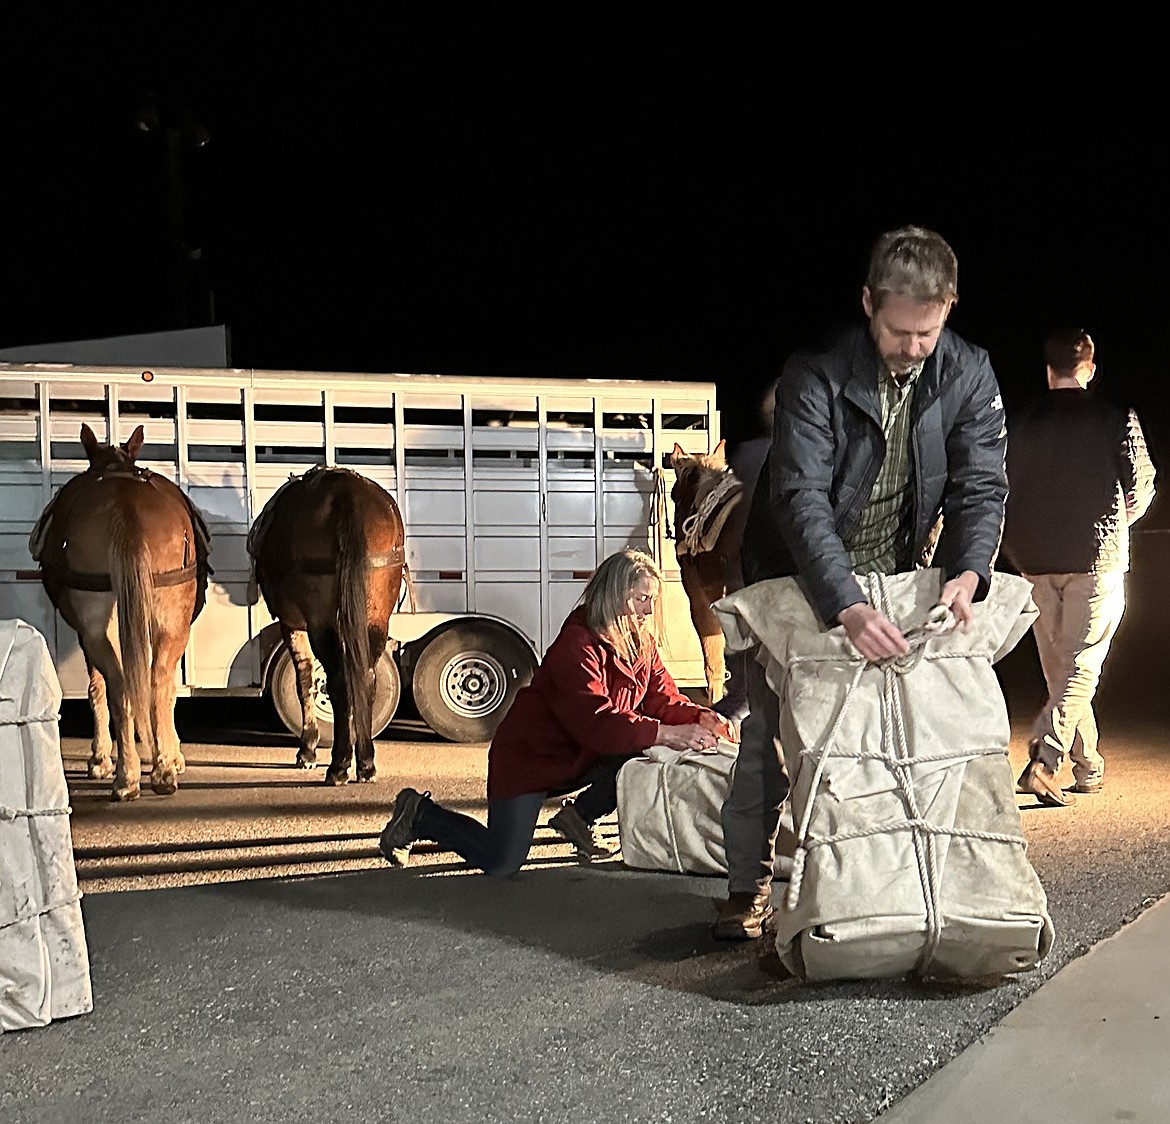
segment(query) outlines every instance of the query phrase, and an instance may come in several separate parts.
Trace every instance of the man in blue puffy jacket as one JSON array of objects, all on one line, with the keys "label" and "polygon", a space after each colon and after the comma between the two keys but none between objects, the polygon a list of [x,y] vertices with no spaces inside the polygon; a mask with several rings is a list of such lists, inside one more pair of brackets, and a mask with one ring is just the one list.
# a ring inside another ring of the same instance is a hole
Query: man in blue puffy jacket
[{"label": "man in blue puffy jacket", "polygon": [[[869,603],[854,574],[860,572],[894,573],[929,564],[943,570],[941,597],[962,625],[971,619],[972,603],[986,596],[1001,531],[1006,490],[1004,412],[989,356],[945,327],[957,297],[957,261],[949,245],[936,232],[909,226],[881,235],[874,247],[861,299],[868,323],[847,331],[826,352],[795,355],[786,365],[779,382],[773,439],[753,500],[742,549],[746,582],[796,575],[826,627],[841,625],[861,655],[873,661],[909,651],[901,629]],[[720,939],[748,939],[760,936],[771,914],[770,891],[780,810],[788,788],[777,739],[779,703],[755,661],[749,661],[749,706],[732,788],[722,813],[729,871],[729,894],[712,931]]]}]

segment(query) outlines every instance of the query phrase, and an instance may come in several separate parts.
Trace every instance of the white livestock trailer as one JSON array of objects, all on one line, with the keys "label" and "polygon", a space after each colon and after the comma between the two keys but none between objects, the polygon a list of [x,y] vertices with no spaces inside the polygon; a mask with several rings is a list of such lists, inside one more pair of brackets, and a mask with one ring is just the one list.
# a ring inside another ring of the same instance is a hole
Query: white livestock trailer
[{"label": "white livestock trailer", "polygon": [[[665,570],[666,663],[681,686],[703,685],[702,660],[665,523],[672,476],[668,457],[676,441],[691,453],[711,451],[720,437],[714,387],[708,383],[592,379],[575,380],[0,363],[0,618],[23,617],[47,637],[66,697],[85,697],[88,680],[76,637],[51,608],[28,550],[29,532],[53,493],[86,464],[78,433],[85,422],[102,441],[124,441],[141,423],[147,438],[138,462],[176,482],[205,516],[212,535],[214,575],[180,669],[182,695],[270,693],[279,716],[294,733],[301,723],[290,662],[263,602],[249,604],[248,528],[267,500],[288,477],[323,463],[348,467],[378,482],[395,497],[403,514],[414,604],[405,599],[391,620],[389,650],[379,665],[376,710],[382,726],[390,720],[406,680],[422,716],[437,733],[456,741],[486,740],[578,598],[590,573],[604,556],[626,546],[649,551]],[[323,741],[331,739],[327,696],[322,699]]]}]

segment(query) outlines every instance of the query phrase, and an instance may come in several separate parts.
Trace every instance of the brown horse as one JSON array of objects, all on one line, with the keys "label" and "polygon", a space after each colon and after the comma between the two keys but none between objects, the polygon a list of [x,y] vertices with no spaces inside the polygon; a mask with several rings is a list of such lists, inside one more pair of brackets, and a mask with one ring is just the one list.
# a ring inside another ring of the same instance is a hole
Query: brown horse
[{"label": "brown horse", "polygon": [[[33,556],[41,562],[43,586],[64,620],[77,632],[90,676],[90,699],[94,717],[94,735],[88,771],[92,778],[114,777],[113,797],[127,801],[139,796],[141,767],[136,742],[143,744],[152,761],[151,786],[157,794],[174,794],[184,763],[174,719],[177,668],[206,592],[208,540],[202,521],[178,486],[134,463],[145,438],[141,425],[123,446],[101,445],[90,428],[83,424],[80,435],[90,467],[66,483],[43,512],[30,544]],[[117,743],[117,766],[112,761],[111,720]]]},{"label": "brown horse", "polygon": [[395,500],[378,484],[346,468],[318,467],[285,483],[269,500],[249,535],[248,549],[254,559],[257,581],[270,611],[277,620],[297,672],[297,690],[302,710],[302,728],[296,764],[306,769],[314,765],[320,736],[314,706],[313,655],[322,664],[335,720],[331,761],[324,783],[338,786],[348,781],[351,758],[356,755],[356,777],[361,782],[375,779],[372,715],[375,665],[386,648],[390,615],[398,600],[404,570],[404,526]]},{"label": "brown horse", "polygon": [[741,501],[742,484],[725,463],[725,442],[721,440],[710,454],[688,454],[676,443],[671,455],[671,465],[677,477],[670,496],[674,504],[674,538],[681,579],[689,601],[690,614],[702,648],[709,706],[718,702],[724,696],[726,673],[723,632],[711,605],[725,595],[743,587],[740,553],[746,511]]}]

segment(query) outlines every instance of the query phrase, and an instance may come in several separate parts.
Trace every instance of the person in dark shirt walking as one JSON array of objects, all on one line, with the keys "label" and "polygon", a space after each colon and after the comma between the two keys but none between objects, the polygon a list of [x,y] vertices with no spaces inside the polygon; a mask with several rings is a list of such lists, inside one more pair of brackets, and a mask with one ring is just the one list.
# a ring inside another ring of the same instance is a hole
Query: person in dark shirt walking
[{"label": "person in dark shirt walking", "polygon": [[1136,412],[1106,402],[1089,391],[1096,372],[1094,342],[1084,329],[1066,329],[1050,335],[1045,345],[1048,391],[1010,420],[1007,459],[1009,486],[1003,543],[1004,555],[1033,584],[1033,598],[1040,612],[1034,631],[1049,696],[1033,727],[1028,764],[1018,780],[1018,789],[1051,806],[1070,806],[1077,799],[1056,780],[1066,756],[1072,759],[1073,793],[1096,793],[1103,787],[1105,763],[1098,749],[1098,731],[1092,704],[1107,652],[1125,609],[1124,577],[1129,568],[1129,529],[1146,511],[1154,495],[1155,472]]}]

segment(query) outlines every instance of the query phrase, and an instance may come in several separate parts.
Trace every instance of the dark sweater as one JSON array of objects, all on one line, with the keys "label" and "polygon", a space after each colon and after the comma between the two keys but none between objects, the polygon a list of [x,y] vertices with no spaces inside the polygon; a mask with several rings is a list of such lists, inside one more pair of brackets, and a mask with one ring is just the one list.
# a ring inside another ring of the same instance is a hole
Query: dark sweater
[{"label": "dark sweater", "polygon": [[1129,569],[1128,525],[1143,514],[1153,496],[1153,469],[1135,413],[1102,400],[1090,391],[1074,388],[1050,390],[1009,419],[1007,462],[1009,485],[1003,542],[1004,553],[1021,573],[1108,573]]}]

